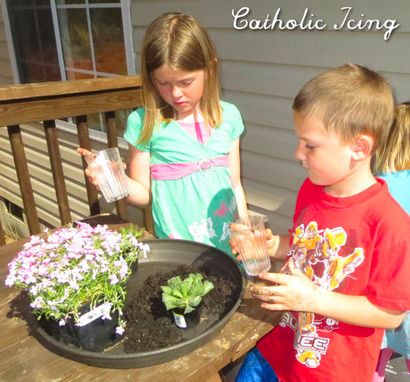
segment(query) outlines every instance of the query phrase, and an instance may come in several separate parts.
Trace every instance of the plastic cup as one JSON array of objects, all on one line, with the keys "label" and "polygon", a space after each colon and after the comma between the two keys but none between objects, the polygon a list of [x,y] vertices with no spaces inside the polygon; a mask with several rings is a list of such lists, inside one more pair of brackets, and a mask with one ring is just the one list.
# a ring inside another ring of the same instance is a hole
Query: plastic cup
[{"label": "plastic cup", "polygon": [[117,147],[99,151],[90,156],[86,157],[87,162],[96,176],[98,185],[106,201],[110,203],[128,196],[129,194],[127,187],[127,182],[122,161]]},{"label": "plastic cup", "polygon": [[243,264],[246,272],[249,276],[255,276],[264,271],[268,271],[271,266],[270,257],[268,253],[266,238],[266,232],[263,215],[252,215],[245,219],[239,219],[231,224],[231,237],[236,243],[239,255],[241,255]]}]

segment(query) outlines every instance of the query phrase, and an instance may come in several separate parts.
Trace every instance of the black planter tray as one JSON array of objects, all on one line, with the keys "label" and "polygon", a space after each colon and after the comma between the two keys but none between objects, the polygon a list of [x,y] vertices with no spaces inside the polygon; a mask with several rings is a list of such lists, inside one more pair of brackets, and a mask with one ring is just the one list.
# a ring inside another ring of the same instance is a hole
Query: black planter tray
[{"label": "black planter tray", "polygon": [[229,319],[238,308],[241,302],[245,286],[245,277],[235,261],[225,253],[208,245],[182,240],[149,240],[145,241],[151,248],[149,261],[139,263],[137,272],[130,277],[130,282],[136,283],[136,288],[141,287],[148,276],[158,272],[171,270],[180,265],[194,265],[200,267],[210,274],[231,280],[237,286],[221,318],[210,317],[206,322],[193,329],[185,329],[182,342],[172,346],[153,351],[130,353],[125,352],[121,343],[104,352],[96,352],[86,351],[66,344],[57,340],[46,333],[39,325],[35,325],[36,338],[48,349],[64,357],[83,363],[104,368],[123,369],[144,367],[164,363],[180,357],[191,352],[209,341],[220,332]]}]

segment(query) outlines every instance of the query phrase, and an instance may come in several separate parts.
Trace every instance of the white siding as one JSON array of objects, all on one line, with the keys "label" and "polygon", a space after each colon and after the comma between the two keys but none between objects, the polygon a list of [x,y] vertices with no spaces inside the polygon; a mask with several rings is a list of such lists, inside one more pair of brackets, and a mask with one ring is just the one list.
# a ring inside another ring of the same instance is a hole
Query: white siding
[{"label": "white siding", "polygon": [[[410,100],[410,4],[408,0],[351,0],[348,5],[354,8],[354,17],[359,18],[362,12],[367,18],[397,19],[400,25],[387,42],[383,40],[383,32],[353,31],[335,31],[331,27],[325,31],[250,31],[238,31],[233,28],[232,10],[247,6],[252,9],[251,18],[264,18],[268,12],[273,15],[280,7],[282,19],[300,19],[306,7],[330,26],[343,16],[340,8],[347,5],[343,0],[304,0],[254,0],[250,1],[226,0],[131,0],[131,12],[135,53],[138,61],[141,39],[147,25],[156,17],[167,11],[179,11],[192,14],[200,20],[208,30],[215,43],[219,57],[224,98],[236,104],[240,109],[245,122],[246,132],[242,139],[242,167],[243,181],[251,209],[267,214],[271,225],[275,230],[284,232],[290,224],[297,190],[306,173],[293,158],[295,142],[291,109],[292,100],[302,85],[324,69],[350,62],[365,65],[382,72],[393,84],[398,101]],[[28,146],[27,155],[32,163],[33,186],[38,194],[42,208],[40,216],[46,221],[58,224],[54,192],[51,179],[46,179],[49,167],[45,146],[40,147],[41,135],[34,134],[33,138],[25,137]],[[79,161],[71,149],[78,142],[74,132],[60,134],[63,146],[62,151],[73,217],[87,215]],[[6,129],[0,127],[0,194],[17,203],[19,199]],[[0,84],[11,82],[12,78],[2,18],[0,16]],[[93,145],[98,148],[95,140]]]},{"label": "white siding", "polygon": [[[160,0],[132,0],[133,33],[136,55],[138,61],[141,39],[146,27],[154,18],[166,12],[177,11],[192,14],[207,28],[216,46],[221,66],[221,76],[224,98],[236,104],[241,111],[247,131],[241,142],[243,183],[247,192],[250,208],[267,214],[271,225],[276,230],[284,232],[290,224],[297,190],[306,173],[293,158],[295,143],[291,108],[292,100],[302,85],[311,78],[325,69],[350,62],[368,66],[383,73],[392,83],[399,102],[410,100],[410,3],[406,0],[353,0],[348,3],[339,0],[331,1],[315,0],[305,1],[265,0],[242,1],[232,0],[182,0],[178,1]],[[300,20],[306,7],[317,17],[323,19],[329,27],[323,31],[235,30],[233,26],[232,8],[236,10],[244,6],[252,8],[251,17],[264,19],[269,12],[271,16],[281,7],[281,18]],[[333,27],[344,15],[340,8],[348,5],[353,7],[353,17],[360,20],[362,12],[365,18],[383,20],[396,18],[401,27],[394,32],[388,41],[383,40],[384,31],[336,31]]]}]

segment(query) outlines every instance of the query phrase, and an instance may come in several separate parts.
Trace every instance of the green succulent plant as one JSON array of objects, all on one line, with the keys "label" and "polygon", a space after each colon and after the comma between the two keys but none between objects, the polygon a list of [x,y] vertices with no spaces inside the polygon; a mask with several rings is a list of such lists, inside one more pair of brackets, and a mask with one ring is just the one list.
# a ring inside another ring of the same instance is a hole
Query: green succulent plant
[{"label": "green succulent plant", "polygon": [[168,280],[166,286],[161,286],[162,292],[162,300],[167,310],[178,309],[183,310],[183,314],[189,313],[195,310],[202,300],[202,298],[215,287],[210,281],[204,280],[202,275],[198,273],[190,273],[184,280],[180,276],[176,276]]}]

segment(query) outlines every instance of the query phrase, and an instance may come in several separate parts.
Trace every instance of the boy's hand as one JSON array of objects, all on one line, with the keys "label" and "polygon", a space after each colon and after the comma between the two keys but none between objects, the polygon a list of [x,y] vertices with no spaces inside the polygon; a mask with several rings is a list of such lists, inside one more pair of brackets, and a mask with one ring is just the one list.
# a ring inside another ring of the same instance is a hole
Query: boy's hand
[{"label": "boy's hand", "polygon": [[267,246],[269,255],[274,258],[277,251],[279,247],[280,243],[280,236],[278,235],[273,235],[272,231],[270,229],[266,229]]},{"label": "boy's hand", "polygon": [[251,292],[254,297],[264,302],[260,306],[266,309],[274,311],[287,310],[312,312],[316,295],[319,288],[305,275],[295,267],[293,261],[289,260],[288,266],[289,274],[273,273],[269,273],[265,272],[260,274],[259,278],[270,282],[274,285],[270,286],[256,284],[252,285]]}]

